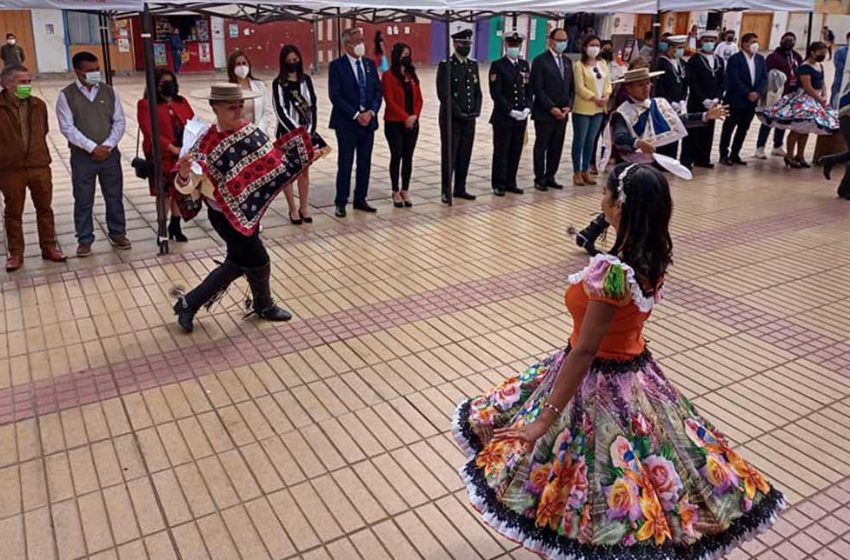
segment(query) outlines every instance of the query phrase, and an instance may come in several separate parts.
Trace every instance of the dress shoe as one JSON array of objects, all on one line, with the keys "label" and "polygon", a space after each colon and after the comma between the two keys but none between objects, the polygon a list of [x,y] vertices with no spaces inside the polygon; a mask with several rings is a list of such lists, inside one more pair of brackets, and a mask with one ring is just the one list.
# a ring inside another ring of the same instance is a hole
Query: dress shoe
[{"label": "dress shoe", "polygon": [[796,160],[797,160],[801,168],[807,168],[805,169],[811,168],[811,164],[810,164],[801,156],[797,156]]},{"label": "dress shoe", "polygon": [[692,165],[702,168],[707,169],[714,169],[715,165],[713,163],[707,162],[696,162]]},{"label": "dress shoe", "polygon": [[392,198],[394,207],[398,208],[402,208],[405,206],[404,205],[400,192],[396,191],[392,191]]},{"label": "dress shoe", "polygon": [[534,189],[539,191],[544,192],[548,191],[549,189],[546,185],[539,183],[535,182],[534,185]]},{"label": "dress shoe", "polygon": [[721,157],[719,163],[724,166],[730,167],[734,165],[733,164],[731,160],[727,157]]},{"label": "dress shoe", "polygon": [[517,194],[524,194],[524,190],[519,188],[516,186],[510,186],[505,189],[505,191],[510,193]]},{"label": "dress shoe", "polygon": [[496,196],[500,197],[504,197],[506,192],[506,188],[499,186],[494,186],[493,188],[492,186],[493,194]]},{"label": "dress shoe", "polygon": [[573,185],[576,186],[584,186],[585,184],[583,176],[581,173],[574,173],[573,178]]},{"label": "dress shoe", "polygon": [[77,257],[82,258],[90,256],[92,253],[91,244],[79,243],[76,252]]},{"label": "dress shoe", "polygon": [[23,257],[20,255],[11,255],[7,257],[6,264],[6,272],[13,272],[21,268],[23,261]]},{"label": "dress shoe", "polygon": [[337,205],[335,209],[335,216],[339,218],[343,218],[346,217],[346,209],[345,205]]},{"label": "dress shoe", "polygon": [[182,243],[188,241],[188,238],[183,234],[181,226],[181,218],[178,216],[173,216],[170,221],[168,228],[168,236],[169,240],[174,240]]},{"label": "dress shoe", "polygon": [[353,207],[356,210],[361,211],[369,213],[376,213],[377,209],[371,206],[367,202],[363,201],[365,202],[354,204]]},{"label": "dress shoe", "polygon": [[49,248],[42,250],[42,259],[53,262],[57,262],[59,263],[67,261],[67,258],[62,251],[54,246]]},{"label": "dress shoe", "polygon": [[132,248],[132,245],[126,235],[120,235],[116,236],[109,236],[108,239],[111,245],[115,248],[119,250],[128,250]]},{"label": "dress shoe", "polygon": [[589,172],[582,172],[582,177],[585,184],[590,186],[598,184],[596,182],[591,176]]},{"label": "dress shoe", "polygon": [[742,166],[748,166],[747,162],[743,161],[739,156],[733,156],[729,158],[729,160],[732,164]]},{"label": "dress shoe", "polygon": [[476,196],[471,194],[467,192],[462,192],[464,193],[454,193],[453,197],[465,200],[476,200]]},{"label": "dress shoe", "polygon": [[452,207],[453,201],[448,194],[443,194],[442,193],[441,198],[442,203],[447,205]]},{"label": "dress shoe", "polygon": [[553,179],[547,183],[547,187],[554,189],[563,189],[564,185],[557,182]]}]

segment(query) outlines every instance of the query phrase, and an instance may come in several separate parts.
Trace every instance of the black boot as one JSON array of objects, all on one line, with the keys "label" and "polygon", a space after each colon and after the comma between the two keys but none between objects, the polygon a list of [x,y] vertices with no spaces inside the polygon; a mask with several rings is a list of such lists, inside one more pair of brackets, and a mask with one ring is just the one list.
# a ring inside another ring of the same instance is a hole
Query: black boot
[{"label": "black boot", "polygon": [[178,294],[178,299],[173,308],[178,318],[178,323],[183,330],[188,333],[193,331],[193,319],[198,310],[205,305],[209,308],[213,304],[218,301],[232,282],[243,274],[243,268],[232,261],[226,260],[210,272],[201,284],[187,294]]},{"label": "black boot", "polygon": [[181,218],[178,216],[172,216],[168,228],[168,235],[170,240],[174,240],[178,242],[187,242],[188,238],[182,233],[181,224]]},{"label": "black boot", "polygon": [[831,170],[836,165],[850,161],[850,151],[842,153],[824,156],[819,159],[819,163],[823,166],[823,175],[827,180],[831,180]]},{"label": "black boot", "polygon": [[251,290],[253,299],[249,301],[247,307],[251,310],[246,317],[255,314],[261,318],[271,321],[288,321],[293,317],[288,311],[278,306],[274,301],[271,295],[270,284],[270,279],[271,267],[269,262],[262,266],[249,268],[244,268]]},{"label": "black boot", "polygon": [[600,212],[586,228],[578,232],[576,238],[577,245],[585,250],[591,257],[601,252],[595,248],[595,242],[605,231],[608,227],[604,214]]}]

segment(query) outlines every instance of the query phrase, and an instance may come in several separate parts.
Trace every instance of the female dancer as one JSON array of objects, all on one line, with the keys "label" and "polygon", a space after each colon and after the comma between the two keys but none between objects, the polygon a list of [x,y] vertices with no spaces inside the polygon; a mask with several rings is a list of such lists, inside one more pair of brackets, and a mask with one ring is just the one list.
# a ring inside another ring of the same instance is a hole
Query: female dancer
[{"label": "female dancer", "polygon": [[669,229],[672,205],[667,179],[647,165],[622,163],[609,176],[601,205],[607,220],[618,232],[612,252],[592,258],[588,267],[570,277],[565,299],[575,324],[568,347],[500,384],[488,393],[462,402],[453,417],[453,433],[470,460],[461,470],[472,503],[495,530],[552,560],[629,559],[712,559],[769,527],[786,500],[752,465],[731,449],[723,437],[668,380],[646,349],[641,329],[659,300],[673,249]]}]

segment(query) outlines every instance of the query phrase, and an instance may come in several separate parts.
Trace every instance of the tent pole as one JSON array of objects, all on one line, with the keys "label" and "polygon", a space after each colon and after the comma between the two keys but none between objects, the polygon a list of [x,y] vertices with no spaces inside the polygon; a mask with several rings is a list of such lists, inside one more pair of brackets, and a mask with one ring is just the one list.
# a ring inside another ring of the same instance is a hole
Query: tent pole
[{"label": "tent pole", "polygon": [[337,50],[336,57],[342,57],[342,44],[341,35],[342,31],[341,26],[341,8],[337,7],[337,12],[335,18],[335,23],[337,39]]},{"label": "tent pole", "polygon": [[318,27],[320,24],[318,18],[314,13],[313,18],[313,22],[312,33],[313,39],[312,43],[313,51],[313,59],[312,70],[311,74],[318,74],[318,58],[319,54],[318,37]]},{"label": "tent pole", "polygon": [[808,21],[807,44],[807,51],[812,42],[813,30],[812,28],[813,24],[813,12],[810,11],[808,14]]},{"label": "tent pole", "polygon": [[[151,137],[155,139],[160,137],[156,106],[157,89],[155,71],[153,44],[153,17],[146,2],[141,19],[144,61],[146,80],[146,96],[149,102]],[[160,144],[157,140],[152,142],[153,161],[149,162],[150,174],[155,187],[156,197],[157,223],[157,242],[160,255],[168,254],[169,250],[166,223],[165,195],[164,190]]]},{"label": "tent pole", "polygon": [[105,12],[101,11],[98,15],[103,64],[106,83],[111,86],[113,82],[111,59],[109,48],[109,19]]},{"label": "tent pole", "polygon": [[659,55],[659,45],[661,21],[661,15],[660,0],[657,0],[656,5],[656,11],[653,17],[653,34],[655,47],[653,53],[652,67],[654,68]]},{"label": "tent pole", "polygon": [[452,43],[450,26],[452,13],[452,10],[447,10],[445,18],[446,24],[446,59],[445,85],[447,98],[444,105],[446,126],[445,152],[442,156],[447,158],[447,164],[449,171],[449,176],[446,194],[450,205],[453,203],[453,182],[454,176],[453,169],[452,134],[452,120],[453,110],[451,54]]}]

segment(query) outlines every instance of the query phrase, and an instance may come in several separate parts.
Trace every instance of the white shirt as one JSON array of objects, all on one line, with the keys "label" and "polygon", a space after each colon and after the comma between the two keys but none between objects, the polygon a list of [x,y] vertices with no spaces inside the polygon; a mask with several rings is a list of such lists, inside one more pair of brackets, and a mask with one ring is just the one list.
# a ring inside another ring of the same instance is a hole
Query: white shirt
[{"label": "white shirt", "polygon": [[250,83],[251,90],[261,94],[261,96],[253,100],[254,104],[254,117],[253,122],[264,132],[274,134],[272,127],[275,122],[275,116],[273,112],[270,95],[264,81],[253,79]]},{"label": "white shirt", "polygon": [[591,70],[594,74],[594,80],[598,97],[600,98],[604,97],[605,93],[606,79],[607,74],[605,68],[597,62],[594,66],[598,72],[593,71],[593,67],[591,67]]},{"label": "white shirt", "polygon": [[733,42],[729,43],[724,41],[717,46],[714,53],[727,63],[730,57],[740,51],[737,44]]},{"label": "white shirt", "polygon": [[[76,127],[73,114],[63,91],[60,91],[56,105],[56,109],[60,130],[70,144],[90,153],[99,145],[88,138]],[[125,117],[120,99],[117,92],[113,89],[115,99],[113,117],[113,124],[109,135],[102,145],[110,149],[116,146],[124,134],[126,124]],[[99,93],[99,87],[87,88],[77,79],[75,83],[80,92],[92,103]]]},{"label": "white shirt", "polygon": [[565,68],[566,64],[563,59],[563,55],[558,53],[554,49],[549,49],[550,53],[551,53],[555,60],[556,67],[558,67],[561,72],[563,77],[565,74]]},{"label": "white shirt", "polygon": [[754,86],[756,82],[756,74],[755,55],[750,54],[745,52],[744,55],[747,62],[748,67],[751,79],[751,84]]}]

